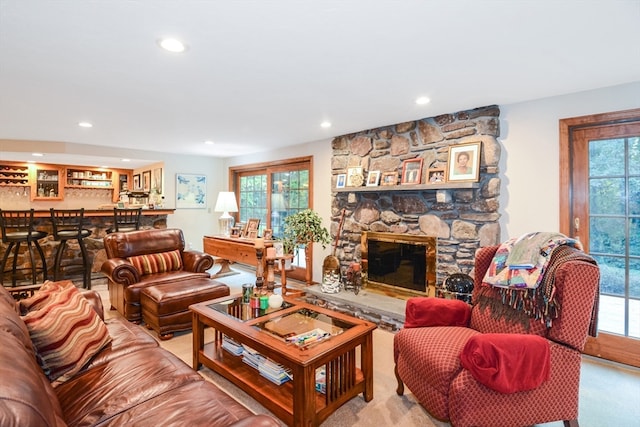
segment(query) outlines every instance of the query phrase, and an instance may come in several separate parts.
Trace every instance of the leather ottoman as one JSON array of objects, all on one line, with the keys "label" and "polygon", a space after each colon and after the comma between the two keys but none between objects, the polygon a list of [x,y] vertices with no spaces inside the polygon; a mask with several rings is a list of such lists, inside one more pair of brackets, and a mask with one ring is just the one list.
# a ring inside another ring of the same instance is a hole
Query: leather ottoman
[{"label": "leather ottoman", "polygon": [[188,308],[192,304],[230,295],[230,291],[227,285],[209,278],[202,277],[186,280],[160,284],[147,287],[141,290],[140,299],[142,311],[142,318],[148,328],[157,332],[160,339],[165,340],[172,338],[175,332],[192,329],[192,315]]}]

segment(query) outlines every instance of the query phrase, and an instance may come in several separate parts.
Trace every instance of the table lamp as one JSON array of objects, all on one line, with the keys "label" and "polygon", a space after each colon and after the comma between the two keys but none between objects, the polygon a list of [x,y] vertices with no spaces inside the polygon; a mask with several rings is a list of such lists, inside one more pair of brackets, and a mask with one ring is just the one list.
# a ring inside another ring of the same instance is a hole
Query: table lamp
[{"label": "table lamp", "polygon": [[238,209],[234,192],[219,192],[214,211],[219,212],[223,212],[219,219],[219,225],[220,231],[225,237],[229,237],[231,229],[234,223],[234,218],[228,212],[238,212]]}]

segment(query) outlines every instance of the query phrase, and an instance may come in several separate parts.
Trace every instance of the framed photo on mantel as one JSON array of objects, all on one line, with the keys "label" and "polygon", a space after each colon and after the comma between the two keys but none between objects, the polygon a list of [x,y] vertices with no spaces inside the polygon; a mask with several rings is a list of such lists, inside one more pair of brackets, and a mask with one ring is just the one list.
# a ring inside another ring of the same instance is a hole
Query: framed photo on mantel
[{"label": "framed photo on mantel", "polygon": [[477,182],[479,179],[479,172],[481,148],[481,142],[454,145],[449,147],[446,182]]}]

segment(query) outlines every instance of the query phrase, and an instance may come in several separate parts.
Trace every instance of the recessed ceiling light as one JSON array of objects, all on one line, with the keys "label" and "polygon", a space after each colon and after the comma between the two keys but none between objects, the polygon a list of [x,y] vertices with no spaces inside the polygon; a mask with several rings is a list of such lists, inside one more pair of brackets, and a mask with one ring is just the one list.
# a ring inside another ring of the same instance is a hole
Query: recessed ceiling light
[{"label": "recessed ceiling light", "polygon": [[42,157],[45,155],[41,153],[32,153],[32,156],[38,157]]},{"label": "recessed ceiling light", "polygon": [[431,100],[427,97],[425,97],[423,96],[416,99],[416,104],[420,105],[424,105],[429,103],[430,101]]},{"label": "recessed ceiling light", "polygon": [[164,49],[171,52],[176,53],[180,53],[185,52],[186,48],[184,44],[178,40],[173,38],[166,38],[159,41],[159,45]]},{"label": "recessed ceiling light", "polygon": [[324,121],[319,125],[323,128],[328,128],[332,126],[331,122],[328,121]]},{"label": "recessed ceiling light", "polygon": [[130,162],[130,159],[126,158],[121,159],[122,162]]},{"label": "recessed ceiling light", "polygon": [[211,140],[208,140],[204,141],[204,144],[209,145],[213,145],[214,143],[215,142]]},{"label": "recessed ceiling light", "polygon": [[78,125],[80,127],[87,128],[91,128],[93,127],[92,123],[88,122],[79,122]]}]

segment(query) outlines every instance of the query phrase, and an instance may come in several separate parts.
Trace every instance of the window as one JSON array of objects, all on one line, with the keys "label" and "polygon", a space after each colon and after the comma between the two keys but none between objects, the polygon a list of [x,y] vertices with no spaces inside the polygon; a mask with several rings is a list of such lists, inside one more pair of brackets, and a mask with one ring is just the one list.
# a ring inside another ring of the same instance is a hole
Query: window
[{"label": "window", "polygon": [[[281,237],[284,225],[284,218],[299,211],[312,207],[312,157],[305,157],[274,162],[240,166],[230,168],[232,186],[239,199],[239,209],[237,220],[244,223],[253,218],[260,219],[259,235],[263,235],[265,229],[271,229],[275,239]],[[304,256],[297,256],[293,263],[297,268],[291,273],[286,273],[289,277],[300,279],[304,277],[306,267]]]}]

